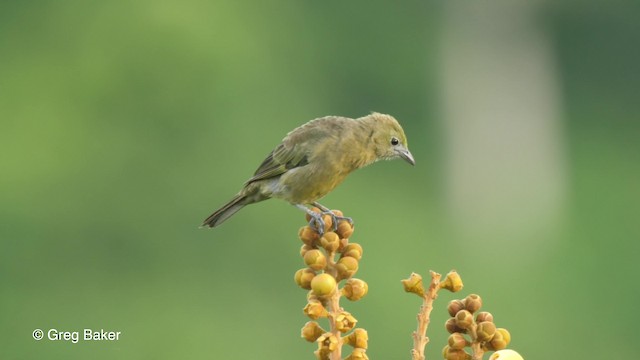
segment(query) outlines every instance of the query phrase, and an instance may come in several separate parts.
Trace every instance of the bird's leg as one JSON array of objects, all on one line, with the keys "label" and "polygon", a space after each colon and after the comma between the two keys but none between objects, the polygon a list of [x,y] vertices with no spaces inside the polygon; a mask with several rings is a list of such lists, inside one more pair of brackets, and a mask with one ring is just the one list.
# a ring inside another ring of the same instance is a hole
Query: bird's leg
[{"label": "bird's leg", "polygon": [[313,211],[304,205],[302,204],[295,204],[295,206],[304,211],[312,218],[309,222],[309,226],[316,229],[316,230],[320,235],[321,236],[323,235],[324,231],[325,224],[322,218],[323,213],[318,213]]},{"label": "bird's leg", "polygon": [[339,216],[334,213],[328,208],[324,206],[317,202],[313,202],[312,205],[319,208],[322,212],[321,214],[323,215],[327,214],[332,217],[333,231],[337,230],[338,225],[338,221],[342,220],[346,220],[349,224],[353,225],[353,221],[352,218],[348,217]]}]

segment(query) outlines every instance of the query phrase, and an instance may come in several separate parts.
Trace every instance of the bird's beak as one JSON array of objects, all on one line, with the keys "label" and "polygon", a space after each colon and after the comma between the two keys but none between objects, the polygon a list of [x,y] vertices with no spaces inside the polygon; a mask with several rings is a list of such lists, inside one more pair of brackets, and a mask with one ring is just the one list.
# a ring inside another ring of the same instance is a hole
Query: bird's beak
[{"label": "bird's beak", "polygon": [[413,165],[415,165],[415,161],[411,153],[408,149],[404,148],[402,148],[397,150],[399,156],[410,164]]}]

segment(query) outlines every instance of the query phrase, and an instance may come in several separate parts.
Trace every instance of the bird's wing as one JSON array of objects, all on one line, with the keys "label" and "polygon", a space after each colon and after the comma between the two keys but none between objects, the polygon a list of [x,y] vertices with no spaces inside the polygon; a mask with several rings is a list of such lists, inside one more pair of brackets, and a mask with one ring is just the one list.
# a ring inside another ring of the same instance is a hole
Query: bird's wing
[{"label": "bird's wing", "polygon": [[267,157],[258,168],[254,174],[254,176],[247,181],[247,184],[255,181],[262,180],[278,176],[284,173],[290,169],[308,164],[308,158],[306,152],[302,150],[300,146],[287,146],[283,143],[275,148]]},{"label": "bird's wing", "polygon": [[291,169],[307,165],[312,152],[317,143],[328,137],[331,137],[342,132],[343,130],[345,118],[331,116],[320,118],[311,121],[293,130],[284,138],[282,143],[276,147],[262,163],[255,172],[253,177],[248,180],[246,184],[257,181],[275,177],[281,175]]}]

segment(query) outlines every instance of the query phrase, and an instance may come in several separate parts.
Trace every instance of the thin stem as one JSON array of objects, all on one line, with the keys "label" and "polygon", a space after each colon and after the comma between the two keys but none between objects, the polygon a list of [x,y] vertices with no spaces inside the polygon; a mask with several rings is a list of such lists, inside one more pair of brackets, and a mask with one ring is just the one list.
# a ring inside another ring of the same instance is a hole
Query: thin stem
[{"label": "thin stem", "polygon": [[[342,310],[339,303],[341,292],[337,289],[329,298],[329,308],[328,310],[329,314],[328,318],[330,326],[330,332],[335,336],[338,341],[335,350],[331,353],[330,358],[332,360],[341,360],[341,350],[343,343],[340,332],[337,328],[336,323],[336,319]],[[325,271],[335,278],[337,278],[337,271],[335,267],[336,264],[335,259],[335,252],[330,252],[328,255],[328,265]]]},{"label": "thin stem", "polygon": [[481,342],[477,340],[477,325],[474,321],[471,325],[468,330],[470,336],[472,340],[471,342],[472,356],[472,360],[481,360],[483,359],[484,351],[481,345]]},{"label": "thin stem", "polygon": [[336,291],[329,300],[329,315],[330,329],[331,333],[335,336],[338,341],[335,349],[331,354],[331,360],[341,360],[341,350],[343,343],[340,331],[337,329],[335,320],[338,315],[342,310],[339,304],[340,291]]},{"label": "thin stem", "polygon": [[423,303],[417,316],[418,324],[417,330],[413,332],[414,346],[411,351],[412,359],[415,360],[425,360],[424,351],[429,339],[426,335],[427,330],[430,320],[430,314],[433,308],[433,302],[437,297],[437,293],[440,288],[439,283],[442,275],[430,270],[431,279],[429,287],[423,298]]}]

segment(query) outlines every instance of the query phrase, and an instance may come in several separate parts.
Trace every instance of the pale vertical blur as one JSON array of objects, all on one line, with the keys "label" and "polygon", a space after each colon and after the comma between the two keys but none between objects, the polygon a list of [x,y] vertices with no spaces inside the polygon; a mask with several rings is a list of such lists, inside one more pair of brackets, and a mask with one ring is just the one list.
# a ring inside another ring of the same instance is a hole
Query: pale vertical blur
[{"label": "pale vertical blur", "polygon": [[565,201],[565,169],[560,120],[562,114],[554,56],[548,39],[534,21],[536,2],[500,0],[476,2],[471,6],[466,2],[446,2],[441,44],[443,118],[446,149],[445,167],[447,204],[455,228],[468,236],[478,237],[483,235],[496,241],[513,241],[515,235],[553,227]]}]

